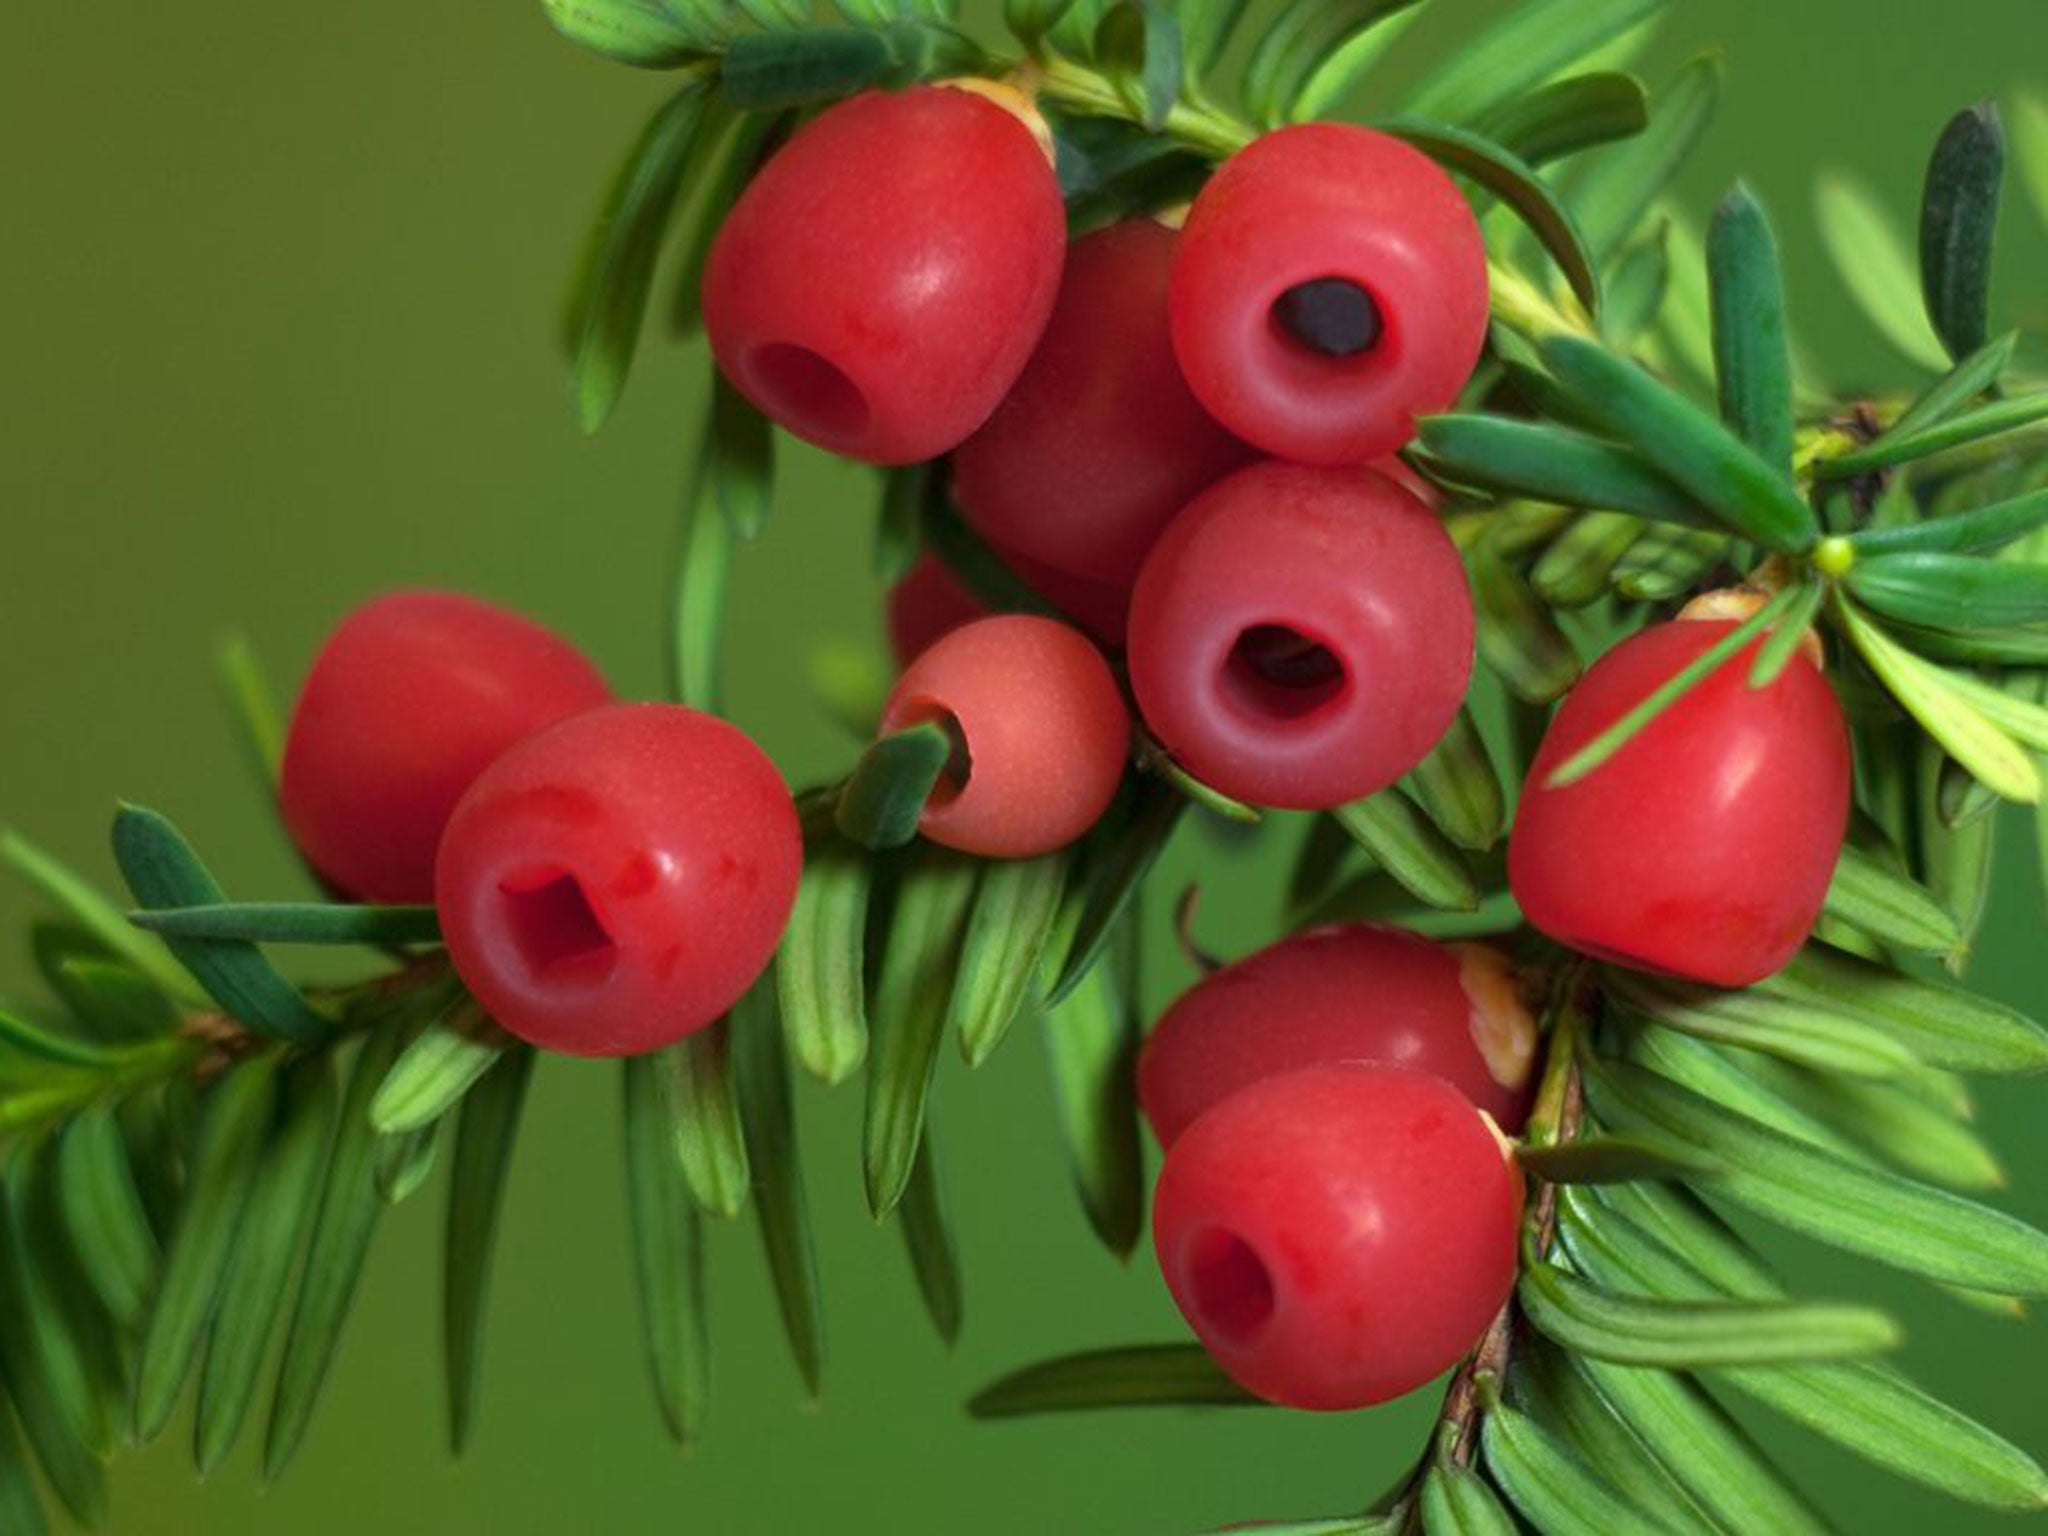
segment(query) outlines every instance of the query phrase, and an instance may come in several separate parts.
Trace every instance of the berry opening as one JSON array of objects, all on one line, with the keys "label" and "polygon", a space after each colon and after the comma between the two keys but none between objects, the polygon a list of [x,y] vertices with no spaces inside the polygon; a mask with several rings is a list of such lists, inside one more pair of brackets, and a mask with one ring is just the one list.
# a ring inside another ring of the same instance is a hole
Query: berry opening
[{"label": "berry opening", "polygon": [[1301,721],[1334,704],[1348,691],[1349,680],[1343,664],[1331,650],[1313,638],[1284,625],[1262,624],[1249,627],[1239,634],[1225,662],[1219,679],[1225,698],[1242,712],[1273,724]]},{"label": "berry opening", "polygon": [[1276,1306],[1275,1289],[1269,1270],[1252,1246],[1232,1232],[1213,1228],[1200,1233],[1192,1243],[1187,1265],[1187,1277],[1192,1304],[1205,1330],[1230,1345],[1249,1344],[1271,1318]]},{"label": "berry opening", "polygon": [[617,960],[617,947],[576,876],[557,867],[500,880],[498,887],[505,930],[519,959],[536,982],[597,982],[608,976]]},{"label": "berry opening", "polygon": [[1298,284],[1286,290],[1271,306],[1270,317],[1274,329],[1286,342],[1322,357],[1346,360],[1374,350],[1385,333],[1384,319],[1375,298],[1362,286],[1346,278],[1325,277]]},{"label": "berry opening", "polygon": [[791,343],[771,343],[755,349],[750,358],[751,381],[765,414],[813,436],[848,437],[863,431],[870,422],[870,407],[862,391],[844,371],[815,350]]}]

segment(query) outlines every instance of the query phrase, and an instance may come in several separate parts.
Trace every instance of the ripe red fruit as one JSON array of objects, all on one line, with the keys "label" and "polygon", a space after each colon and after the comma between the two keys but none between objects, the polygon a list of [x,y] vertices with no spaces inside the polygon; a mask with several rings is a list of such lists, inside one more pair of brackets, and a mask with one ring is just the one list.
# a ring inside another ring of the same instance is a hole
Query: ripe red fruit
[{"label": "ripe red fruit", "polygon": [[795,134],[748,185],[714,240],[704,278],[702,311],[710,344],[727,378],[763,412],[795,434],[845,456],[877,463],[911,463],[947,453],[983,423],[1015,381],[1042,331],[1057,289],[1064,245],[1065,211],[1048,152],[1022,118],[981,94],[954,87],[924,86],[898,92],[868,91],[827,109]]},{"label": "ripe red fruit", "polygon": [[283,819],[304,857],[337,889],[363,901],[402,903],[432,901],[436,850],[449,814],[476,776],[512,744],[565,717],[610,701],[612,694],[595,667],[568,642],[517,614],[464,595],[416,590],[379,597],[353,610],[324,642],[296,702],[283,753],[279,794]]},{"label": "ripe red fruit", "polygon": [[1129,640],[1130,677],[1141,712],[1153,733],[1193,775],[1226,794],[1267,806],[1327,809],[1392,784],[1427,754],[1453,720],[1469,680],[1474,642],[1473,611],[1462,563],[1444,528],[1421,502],[1373,471],[1317,469],[1268,461],[1230,475],[1193,501],[1148,557],[1133,599]]},{"label": "ripe red fruit", "polygon": [[773,954],[793,903],[802,862],[801,832],[789,793],[772,762],[738,729],[714,717],[675,705],[614,705],[569,719],[510,750],[475,782],[450,821],[438,861],[436,891],[443,933],[456,971],[488,1013],[510,1032],[538,1047],[580,1056],[634,1055],[672,1042],[714,1022],[749,988]]},{"label": "ripe red fruit", "polygon": [[1514,1287],[1522,1194],[1519,1173],[1481,1117],[1456,1089],[1437,1078],[1393,1068],[1321,1067],[1267,1078],[1223,1099],[1196,1120],[1168,1150],[1157,1184],[1153,1223],[1157,1259],[1175,1301],[1217,1363],[1248,1391],[1275,1403],[1317,1411],[1360,1408],[1402,1396],[1451,1367],[1477,1342]]},{"label": "ripe red fruit", "polygon": [[1128,760],[1129,719],[1122,697],[1100,652],[1080,633],[1051,619],[1004,614],[967,625],[942,638],[905,670],[889,700],[880,728],[883,735],[931,720],[951,721],[965,747],[964,775],[943,777],[924,810],[919,829],[935,843],[985,857],[1022,858],[1048,853],[1077,839],[1098,821],[1113,797]]},{"label": "ripe red fruit", "polygon": [[988,613],[987,609],[941,561],[927,552],[890,590],[887,601],[887,620],[892,649],[899,668],[907,665],[943,635]]},{"label": "ripe red fruit", "polygon": [[1188,384],[1218,420],[1242,437],[1274,455],[1314,464],[1365,464],[1411,439],[1416,415],[1445,409],[1455,401],[1477,362],[1488,326],[1488,274],[1480,230],[1465,197],[1433,160],[1398,140],[1348,124],[1305,124],[1267,133],[1226,162],[1199,194],[1188,218],[1172,274],[1170,304],[1174,344]]},{"label": "ripe red fruit", "polygon": [[1717,669],[1583,779],[1560,789],[1545,782],[1567,759],[1737,626],[1728,619],[1660,623],[1622,642],[1598,661],[1568,696],[1544,737],[1524,790],[1509,844],[1510,885],[1528,921],[1555,939],[1596,957],[1725,986],[1747,986],[1779,970],[1803,944],[1817,919],[1840,852],[1851,796],[1851,754],[1845,719],[1830,686],[1812,660],[1800,654],[1768,688],[1750,689],[1746,680],[1756,645]]},{"label": "ripe red fruit", "polygon": [[1126,641],[1130,592],[1127,586],[1092,581],[1048,567],[1024,555],[998,545],[990,545],[1003,561],[1026,585],[1104,646],[1120,650]]},{"label": "ripe red fruit", "polygon": [[1511,1135],[1520,1130],[1527,1108],[1536,1029],[1504,955],[1482,944],[1439,944],[1398,929],[1356,923],[1298,933],[1202,979],[1169,1007],[1145,1042],[1137,1068],[1138,1100],[1161,1145],[1167,1148],[1203,1111],[1242,1087],[1280,1073],[1318,1066],[1359,1064],[1406,1068],[1445,1079]]},{"label": "ripe red fruit", "polygon": [[955,494],[967,521],[991,542],[1068,576],[1129,588],[1146,554],[1175,514],[1206,485],[1253,458],[1253,451],[1218,425],[1189,392],[1174,356],[1167,320],[1167,276],[1179,235],[1151,219],[1131,219],[1084,236],[1069,248],[1056,305],[1036,352],[999,410],[953,457]]}]

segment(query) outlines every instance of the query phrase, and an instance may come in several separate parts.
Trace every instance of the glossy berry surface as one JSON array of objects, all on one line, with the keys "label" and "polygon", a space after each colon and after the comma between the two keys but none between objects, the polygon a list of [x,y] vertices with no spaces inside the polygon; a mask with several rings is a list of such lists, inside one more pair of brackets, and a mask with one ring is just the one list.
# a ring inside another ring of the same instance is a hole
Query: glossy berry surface
[{"label": "glossy berry surface", "polygon": [[1227,161],[1199,194],[1187,220],[1171,278],[1170,307],[1174,345],[1187,382],[1209,411],[1239,436],[1278,457],[1324,465],[1367,463],[1410,440],[1417,415],[1445,409],[1455,401],[1477,362],[1488,325],[1488,275],[1481,233],[1469,205],[1450,178],[1426,155],[1391,137],[1346,124],[1304,124],[1265,134]]},{"label": "glossy berry surface", "polygon": [[279,793],[283,818],[302,854],[330,884],[353,898],[371,902],[424,903],[433,899],[435,855],[444,827],[462,793],[506,748],[563,718],[610,701],[612,693],[593,665],[572,644],[515,613],[461,594],[411,590],[379,597],[353,610],[324,642],[295,703],[283,754]]},{"label": "glossy berry surface", "polygon": [[880,724],[883,734],[933,720],[949,721],[966,751],[961,773],[944,776],[925,807],[919,830],[930,840],[968,853],[1001,858],[1033,857],[1067,845],[1091,828],[1107,809],[1127,764],[1129,716],[1108,666],[1088,639],[1067,625],[1035,616],[1003,615],[969,624],[942,638],[903,671]]},{"label": "glossy berry surface", "polygon": [[1803,944],[1817,919],[1844,840],[1851,791],[1851,757],[1846,723],[1832,689],[1810,658],[1799,654],[1770,687],[1752,691],[1745,681],[1756,646],[1714,671],[1587,776],[1564,788],[1547,786],[1549,773],[1737,626],[1732,620],[1680,620],[1657,625],[1621,642],[1588,671],[1559,709],[1534,760],[1509,842],[1511,888],[1529,922],[1557,940],[1599,958],[1725,986],[1746,986],[1779,970]]},{"label": "glossy berry surface", "polygon": [[496,762],[462,798],[441,845],[436,888],[443,932],[455,969],[485,1009],[509,1032],[543,1049],[584,1056],[637,1055],[714,1023],[745,991],[771,959],[791,909],[802,864],[801,834],[790,796],[776,768],[747,736],[715,717],[675,705],[617,705],[579,715],[521,744]]},{"label": "glossy berry surface", "polygon": [[1342,1410],[1383,1403],[1420,1387],[1457,1363],[1474,1345],[1513,1289],[1522,1186],[1501,1145],[1465,1097],[1441,1079],[1403,1070],[1345,1066],[1310,1069],[1264,1079],[1225,1098],[1199,1117],[1169,1149],[1157,1183],[1153,1223],[1156,1256],[1173,1297],[1204,1346],[1239,1384],[1268,1401],[1303,1409]]},{"label": "glossy berry surface", "polygon": [[1210,974],[1188,990],[1165,1012],[1147,1039],[1136,1070],[1139,1103],[1161,1145],[1168,1147],[1203,1111],[1239,1089],[1281,1072],[1342,1064],[1390,1066],[1423,1072],[1447,1080],[1510,1135],[1519,1131],[1526,1113],[1536,1030],[1503,955],[1482,944],[1439,944],[1399,929],[1354,923],[1301,932]]},{"label": "glossy berry surface", "polygon": [[1027,556],[994,543],[991,547],[1015,575],[1062,614],[1105,646],[1121,650],[1127,638],[1130,591],[1128,586],[1087,580],[1047,566]]},{"label": "glossy berry surface", "polygon": [[988,610],[942,562],[927,552],[890,589],[886,607],[887,629],[898,668],[906,666],[940,637],[969,622],[987,615]]},{"label": "glossy berry surface", "polygon": [[913,463],[949,452],[987,419],[1016,380],[1040,335],[1057,291],[1065,238],[1065,212],[1048,154],[1024,121],[980,93],[927,85],[899,92],[864,92],[820,113],[773,156],[742,194],[715,239],[705,272],[702,311],[710,344],[727,378],[764,413],[792,432],[841,455],[877,463]]},{"label": "glossy berry surface", "polygon": [[1070,247],[1053,316],[1025,371],[993,417],[953,455],[954,493],[967,520],[990,542],[1068,576],[1129,588],[1146,554],[1176,513],[1209,483],[1250,460],[1254,451],[1224,430],[1188,391],[1175,358],[1167,321],[1167,284],[1178,233],[1150,219],[1133,219],[1087,234]]},{"label": "glossy berry surface", "polygon": [[1266,461],[1224,478],[1187,507],[1149,557],[1133,597],[1129,642],[1130,679],[1142,714],[1153,733],[1192,774],[1225,794],[1266,806],[1327,809],[1392,784],[1430,751],[1456,714],[1471,673],[1474,615],[1460,556],[1439,521],[1422,502],[1373,471],[1318,469]]}]

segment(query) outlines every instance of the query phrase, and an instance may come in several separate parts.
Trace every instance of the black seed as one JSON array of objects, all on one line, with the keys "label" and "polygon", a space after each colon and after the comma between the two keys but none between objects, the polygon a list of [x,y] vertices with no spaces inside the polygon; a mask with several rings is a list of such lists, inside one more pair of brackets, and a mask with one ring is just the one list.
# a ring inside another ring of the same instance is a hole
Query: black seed
[{"label": "black seed", "polygon": [[1372,296],[1360,286],[1342,278],[1322,278],[1300,284],[1284,292],[1271,309],[1273,320],[1283,333],[1307,349],[1329,357],[1350,357],[1367,352],[1377,345],[1383,333],[1383,319]]}]

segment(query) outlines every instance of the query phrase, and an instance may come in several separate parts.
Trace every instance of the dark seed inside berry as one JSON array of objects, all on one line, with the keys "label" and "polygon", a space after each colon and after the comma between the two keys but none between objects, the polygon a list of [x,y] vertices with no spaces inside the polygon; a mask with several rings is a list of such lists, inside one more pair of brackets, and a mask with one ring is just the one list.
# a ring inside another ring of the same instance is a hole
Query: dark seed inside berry
[{"label": "dark seed inside berry", "polygon": [[1357,284],[1343,278],[1322,278],[1299,284],[1283,293],[1271,309],[1273,321],[1284,335],[1312,352],[1335,358],[1351,357],[1370,351],[1379,343],[1384,331],[1383,318],[1371,294]]}]

